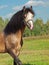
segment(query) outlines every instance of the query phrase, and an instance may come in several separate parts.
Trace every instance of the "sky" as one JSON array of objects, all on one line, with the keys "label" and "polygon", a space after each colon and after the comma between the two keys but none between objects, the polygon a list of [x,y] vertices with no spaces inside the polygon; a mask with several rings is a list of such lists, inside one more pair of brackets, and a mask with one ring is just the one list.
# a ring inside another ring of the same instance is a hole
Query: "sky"
[{"label": "sky", "polygon": [[1,0],[0,3],[0,16],[4,18],[2,19],[9,18],[10,19],[14,13],[15,13],[23,8],[23,6],[30,7],[31,5],[35,13],[35,15],[34,19],[37,20],[35,19],[39,18],[43,19],[44,23],[48,20],[49,20],[49,0]]}]

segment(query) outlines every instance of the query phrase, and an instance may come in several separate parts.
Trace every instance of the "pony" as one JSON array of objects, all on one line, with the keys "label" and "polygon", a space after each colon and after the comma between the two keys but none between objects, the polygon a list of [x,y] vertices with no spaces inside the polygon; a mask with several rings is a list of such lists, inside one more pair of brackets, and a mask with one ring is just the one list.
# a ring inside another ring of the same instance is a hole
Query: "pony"
[{"label": "pony", "polygon": [[23,33],[25,29],[26,25],[31,31],[33,28],[33,22],[34,12],[32,8],[32,6],[28,7],[23,6],[25,7],[21,8],[23,9],[19,11],[13,15],[8,23],[4,29],[2,33],[0,33],[0,53],[7,53],[11,55],[13,57],[14,61],[14,65],[22,65],[22,63],[19,59],[18,57],[20,53],[20,50],[23,44],[23,38],[22,40]]}]

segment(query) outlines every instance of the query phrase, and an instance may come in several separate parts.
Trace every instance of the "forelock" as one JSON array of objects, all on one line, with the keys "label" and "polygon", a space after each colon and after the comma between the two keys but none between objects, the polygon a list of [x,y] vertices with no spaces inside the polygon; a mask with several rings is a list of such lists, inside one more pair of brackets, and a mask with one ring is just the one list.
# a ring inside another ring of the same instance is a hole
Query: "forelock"
[{"label": "forelock", "polygon": [[26,13],[30,12],[34,15],[35,15],[34,11],[29,8],[26,8],[25,11]]}]

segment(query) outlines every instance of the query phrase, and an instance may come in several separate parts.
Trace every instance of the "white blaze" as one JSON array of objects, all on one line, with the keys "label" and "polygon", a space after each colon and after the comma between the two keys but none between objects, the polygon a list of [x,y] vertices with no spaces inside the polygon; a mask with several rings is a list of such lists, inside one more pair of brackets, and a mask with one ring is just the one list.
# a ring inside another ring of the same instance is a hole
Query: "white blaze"
[{"label": "white blaze", "polygon": [[25,19],[26,22],[31,19],[33,19],[33,14],[30,12],[28,12]]},{"label": "white blaze", "polygon": [[[30,28],[32,31],[33,25],[33,14],[30,12],[28,12],[28,13],[25,20],[27,22],[30,24]],[[29,20],[30,20],[30,21],[29,22]]]}]

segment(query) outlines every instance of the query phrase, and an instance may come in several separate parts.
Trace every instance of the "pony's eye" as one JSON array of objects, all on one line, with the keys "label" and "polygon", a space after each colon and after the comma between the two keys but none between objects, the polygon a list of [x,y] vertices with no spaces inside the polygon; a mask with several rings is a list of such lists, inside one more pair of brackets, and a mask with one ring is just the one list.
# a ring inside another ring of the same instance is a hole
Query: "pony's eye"
[{"label": "pony's eye", "polygon": [[24,17],[26,18],[27,15],[25,13]]}]

